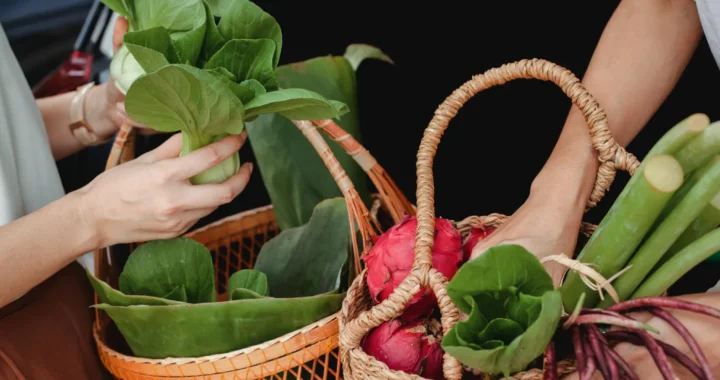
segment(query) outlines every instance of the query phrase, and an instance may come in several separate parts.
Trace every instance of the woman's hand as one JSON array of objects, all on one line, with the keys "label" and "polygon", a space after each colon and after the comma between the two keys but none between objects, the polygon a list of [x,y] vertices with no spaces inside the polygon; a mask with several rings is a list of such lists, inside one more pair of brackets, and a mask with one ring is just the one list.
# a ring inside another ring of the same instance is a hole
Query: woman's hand
[{"label": "woman's hand", "polygon": [[239,150],[246,140],[246,131],[239,136],[233,135],[183,156],[178,157],[181,150],[181,134],[174,135],[159,147],[129,162],[102,173],[86,186],[77,191],[84,222],[95,238],[97,248],[114,244],[176,237],[185,232],[201,218],[209,214],[219,206],[228,203],[244,190],[253,168],[251,163],[243,164],[238,173],[223,183],[215,184],[191,185],[189,178],[218,164]]}]

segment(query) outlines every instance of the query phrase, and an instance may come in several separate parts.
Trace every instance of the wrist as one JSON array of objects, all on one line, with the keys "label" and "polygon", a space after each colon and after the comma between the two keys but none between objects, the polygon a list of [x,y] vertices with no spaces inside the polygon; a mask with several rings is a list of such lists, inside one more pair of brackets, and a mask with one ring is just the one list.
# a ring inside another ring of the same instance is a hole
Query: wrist
[{"label": "wrist", "polygon": [[82,190],[78,190],[68,194],[62,198],[64,213],[63,211],[65,225],[73,226],[71,238],[74,242],[79,252],[83,253],[91,251],[102,247],[102,239],[98,228],[98,224],[89,208]]},{"label": "wrist", "polygon": [[106,88],[107,84],[103,84],[92,87],[89,91],[86,97],[86,102],[85,109],[87,122],[101,141],[109,138],[116,133],[119,128],[110,115],[111,109]]}]

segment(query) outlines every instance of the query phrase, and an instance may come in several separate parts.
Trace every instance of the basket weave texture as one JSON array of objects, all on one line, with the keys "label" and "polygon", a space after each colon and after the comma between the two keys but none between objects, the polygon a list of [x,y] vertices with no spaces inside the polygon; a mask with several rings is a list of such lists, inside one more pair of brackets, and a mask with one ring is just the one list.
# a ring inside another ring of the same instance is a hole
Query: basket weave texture
[{"label": "basket weave texture", "polygon": [[[339,336],[338,313],[276,339],[254,346],[231,352],[195,358],[169,358],[161,360],[135,357],[120,352],[123,345],[122,338],[107,315],[96,308],[96,322],[93,327],[93,333],[100,357],[105,367],[116,377],[122,379],[290,379],[333,380],[342,378],[338,347]],[[377,233],[377,222],[360,199],[356,190],[318,130],[323,131],[346,150],[368,174],[378,189],[374,211],[383,210],[396,222],[404,214],[413,212],[409,201],[401,194],[392,180],[361,145],[332,121],[324,120],[315,122],[303,121],[295,123],[319,154],[342,192],[347,204],[351,223],[358,222],[364,246],[368,244]],[[227,300],[227,282],[234,271],[252,268],[262,245],[279,233],[271,205],[226,218],[184,235],[205,245],[211,252],[215,269],[216,287],[218,301]],[[135,131],[130,126],[123,126],[115,140],[105,170],[133,159]],[[112,267],[110,260],[113,246],[95,252],[96,277],[117,288],[118,269]],[[352,234],[355,260],[359,260],[358,243]],[[131,352],[125,346],[122,351]]]},{"label": "basket weave texture", "polygon": [[[632,175],[639,165],[639,160],[616,143],[610,133],[605,113],[588,91],[583,87],[578,78],[565,68],[541,59],[532,59],[509,63],[476,76],[455,90],[437,109],[423,136],[417,155],[417,224],[415,247],[415,259],[412,271],[385,301],[374,305],[365,282],[366,271],[362,272],[353,282],[344,301],[339,320],[340,326],[340,351],[345,379],[370,379],[419,380],[423,377],[392,370],[362,350],[362,341],[368,332],[383,323],[400,315],[408,301],[422,288],[431,287],[436,296],[442,316],[441,321],[444,335],[458,322],[459,312],[446,294],[447,279],[432,266],[431,256],[434,240],[434,185],[432,167],[439,142],[450,121],[467,101],[481,91],[517,79],[536,79],[555,83],[582,112],[587,122],[592,146],[596,151],[600,163],[593,190],[587,204],[587,209],[594,207],[602,198],[614,179],[617,170],[627,171]],[[500,214],[492,214],[487,216],[471,216],[457,223],[464,240],[473,226],[501,227],[507,216]],[[445,353],[443,367],[446,379],[460,379],[467,373],[457,360]],[[541,370],[531,370],[513,375],[513,379],[535,380],[543,377]],[[565,360],[557,364],[561,376],[574,371],[574,362]],[[580,231],[588,237],[594,232],[595,226],[584,222]]]}]

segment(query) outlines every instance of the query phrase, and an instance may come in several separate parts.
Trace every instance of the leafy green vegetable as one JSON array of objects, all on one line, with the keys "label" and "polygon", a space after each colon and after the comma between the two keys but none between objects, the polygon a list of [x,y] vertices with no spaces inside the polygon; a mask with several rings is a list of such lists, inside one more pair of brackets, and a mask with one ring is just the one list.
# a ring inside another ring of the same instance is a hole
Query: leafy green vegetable
[{"label": "leafy green vegetable", "polygon": [[252,291],[261,296],[269,296],[268,281],[266,275],[258,270],[248,269],[244,269],[234,273],[230,278],[228,289],[233,291],[239,289],[244,289]]},{"label": "leafy green vegetable", "polygon": [[245,106],[247,117],[256,116],[260,114],[277,112],[281,115],[293,120],[310,120],[315,118],[315,115],[326,114],[331,114],[335,117],[339,117],[349,111],[346,105],[342,103],[333,101],[328,102],[321,96],[314,92],[303,89],[293,88],[294,89],[281,90],[259,95],[257,96]]},{"label": "leafy green vegetable", "polygon": [[[324,199],[342,196],[341,192],[319,156],[307,139],[288,118],[294,115],[284,116],[279,112],[261,115],[251,122],[246,123],[249,139],[260,172],[274,208],[275,215],[281,230],[296,227],[307,223],[315,206]],[[372,49],[358,49],[352,44],[347,50],[346,56],[323,56],[301,62],[280,66],[275,70],[279,86],[284,89],[299,88],[312,91],[328,99],[336,99],[349,107],[349,112],[337,118],[337,124],[362,144],[358,117],[356,76],[354,69],[364,59],[378,57]],[[370,198],[366,175],[358,164],[335,142],[325,135],[324,138],[364,201],[369,204]],[[246,121],[253,112],[251,103],[246,104]]]},{"label": "leafy green vegetable", "polygon": [[345,294],[336,292],[309,297],[287,299],[262,297],[246,289],[245,296],[233,301],[163,306],[117,306],[105,303],[94,306],[107,312],[118,328],[136,356],[151,358],[182,357],[195,357],[227,352],[244,348],[273,339],[313,323],[338,311]]},{"label": "leafy green vegetable", "polygon": [[552,280],[536,257],[519,245],[503,244],[489,249],[477,258],[463,265],[448,284],[447,291],[454,304],[469,317],[464,321],[459,321],[444,338],[442,344],[443,349],[464,364],[490,374],[501,373],[506,376],[525,369],[529,363],[541,355],[555,332],[562,313],[562,302],[560,293],[553,289]]},{"label": "leafy green vegetable", "polygon": [[[300,93],[286,92],[282,101],[272,98],[271,107],[263,100],[248,113],[244,104],[251,104],[256,97],[279,90],[275,70],[279,61],[282,48],[282,34],[280,26],[273,17],[248,0],[206,2],[202,0],[103,0],[107,5],[128,17],[131,31],[124,36],[124,44],[111,63],[111,72],[119,89],[126,94],[126,107],[130,117],[156,130],[170,132],[181,131],[183,138],[183,154],[199,149],[230,134],[241,134],[245,121],[253,120],[263,113],[277,112],[292,118],[303,117],[319,119],[339,117],[349,111],[346,105],[307,91]],[[238,153],[191,179],[194,184],[223,182],[236,173],[240,166]],[[300,100],[287,96],[299,93]],[[217,23],[215,15],[219,15],[221,19]]]},{"label": "leafy green vegetable", "polygon": [[119,288],[122,293],[130,295],[141,295],[157,297],[165,297],[169,295],[176,297],[185,297],[191,303],[215,302],[216,298],[214,278],[214,268],[209,250],[203,245],[191,239],[185,238],[173,238],[175,239],[151,241],[141,245],[130,255],[119,278]]},{"label": "leafy green vegetable", "polygon": [[184,303],[164,297],[160,298],[156,297],[139,295],[127,295],[111,287],[106,283],[93,276],[90,272],[86,270],[86,274],[90,281],[93,288],[97,294],[101,302],[118,306],[145,305],[151,306],[154,305],[172,305]]},{"label": "leafy green vegetable", "polygon": [[297,297],[312,296],[339,289],[340,274],[348,258],[347,242],[350,237],[350,226],[346,203],[342,197],[321,201],[316,207],[308,223],[302,226],[285,230],[261,247],[254,269],[266,273],[272,294],[277,297]]}]

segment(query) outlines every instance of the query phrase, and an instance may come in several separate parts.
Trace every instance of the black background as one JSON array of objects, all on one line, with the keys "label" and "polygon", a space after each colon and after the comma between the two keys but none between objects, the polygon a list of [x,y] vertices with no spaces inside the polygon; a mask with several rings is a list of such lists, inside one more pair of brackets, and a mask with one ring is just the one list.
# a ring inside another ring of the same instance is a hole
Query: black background
[{"label": "black background", "polygon": [[[455,89],[474,75],[509,62],[527,58],[543,58],[565,67],[582,77],[605,25],[617,5],[618,1],[564,1],[542,2],[518,1],[444,1],[431,3],[380,1],[270,1],[256,0],[257,4],[276,17],[283,30],[284,43],[281,64],[299,61],[327,54],[342,55],[348,43],[367,43],[382,48],[394,61],[395,65],[367,60],[358,71],[361,132],[364,144],[391,175],[411,201],[415,200],[415,154],[423,132],[438,105]],[[451,123],[439,147],[434,169],[436,215],[454,219],[497,212],[511,214],[526,198],[530,184],[552,150],[571,105],[569,100],[554,84],[525,80],[512,82],[480,93],[465,106]],[[695,112],[705,112],[713,120],[720,118],[720,107],[715,92],[720,84],[720,73],[704,38],[676,88],[628,149],[641,159],[657,139],[675,123]],[[222,208],[201,223],[270,203],[257,169],[249,186],[232,204]],[[604,201],[587,215],[586,221],[598,223],[628,179],[627,173],[620,173]],[[247,143],[241,152],[241,161],[252,160],[251,147]],[[150,140],[150,146],[157,145],[162,136]],[[101,169],[105,162],[96,163]]]}]

